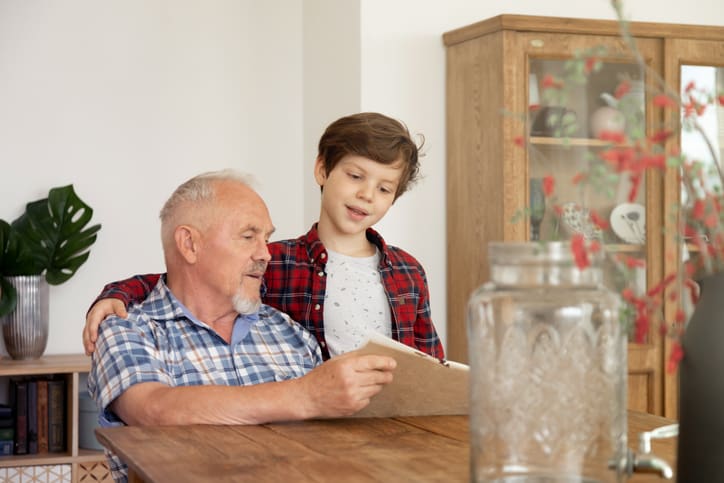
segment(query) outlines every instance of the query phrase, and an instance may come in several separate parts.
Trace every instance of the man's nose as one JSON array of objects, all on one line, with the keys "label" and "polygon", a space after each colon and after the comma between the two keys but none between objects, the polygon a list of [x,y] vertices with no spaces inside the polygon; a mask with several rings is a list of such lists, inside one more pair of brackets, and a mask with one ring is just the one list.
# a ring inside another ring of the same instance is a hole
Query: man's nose
[{"label": "man's nose", "polygon": [[257,249],[254,255],[256,260],[262,260],[267,262],[271,259],[271,255],[266,240],[262,240],[259,244]]}]

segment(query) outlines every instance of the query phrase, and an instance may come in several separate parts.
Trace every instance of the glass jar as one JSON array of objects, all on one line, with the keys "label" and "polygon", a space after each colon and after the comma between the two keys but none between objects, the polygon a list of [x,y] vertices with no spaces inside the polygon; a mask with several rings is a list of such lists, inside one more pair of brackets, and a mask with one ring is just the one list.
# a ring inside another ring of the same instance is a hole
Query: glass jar
[{"label": "glass jar", "polygon": [[625,461],[627,444],[626,380],[627,368],[626,334],[619,321],[620,297],[603,285],[603,253],[592,256],[590,268],[577,269],[569,243],[492,243],[488,247],[491,280],[473,293],[468,304],[468,332],[470,369],[471,481],[519,482],[621,481],[624,472],[616,462]]}]

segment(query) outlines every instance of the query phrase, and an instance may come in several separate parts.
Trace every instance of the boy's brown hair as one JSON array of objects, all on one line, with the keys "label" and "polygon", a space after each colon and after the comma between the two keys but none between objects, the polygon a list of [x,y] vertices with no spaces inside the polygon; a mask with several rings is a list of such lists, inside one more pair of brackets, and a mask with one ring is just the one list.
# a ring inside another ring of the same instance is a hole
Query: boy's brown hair
[{"label": "boy's brown hair", "polygon": [[411,137],[407,128],[403,123],[379,113],[366,112],[355,114],[340,118],[328,126],[319,141],[318,157],[323,159],[325,172],[329,174],[344,156],[350,154],[358,155],[386,165],[393,164],[398,161],[402,161],[403,171],[395,196],[395,200],[411,187],[419,179],[419,170],[418,153],[424,142],[424,137],[418,147]]}]

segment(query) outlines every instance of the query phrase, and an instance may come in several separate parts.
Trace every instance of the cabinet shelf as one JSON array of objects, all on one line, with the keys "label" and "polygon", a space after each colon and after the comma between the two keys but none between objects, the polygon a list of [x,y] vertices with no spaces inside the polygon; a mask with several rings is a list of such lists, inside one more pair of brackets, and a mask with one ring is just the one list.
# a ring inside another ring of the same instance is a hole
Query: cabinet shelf
[{"label": "cabinet shelf", "polygon": [[608,147],[612,144],[610,142],[597,139],[585,138],[573,138],[551,137],[534,136],[529,138],[531,144],[535,145],[563,147],[569,146],[584,147],[594,147],[599,148]]},{"label": "cabinet shelf", "polygon": [[[90,358],[82,354],[66,354],[62,355],[47,355],[38,359],[28,360],[15,360],[5,357],[0,357],[0,378],[27,376],[60,375],[66,380],[66,419],[67,423],[66,440],[67,452],[0,456],[0,469],[27,466],[42,466],[71,465],[71,482],[84,481],[88,475],[80,475],[89,467],[94,481],[112,481],[110,474],[105,464],[105,457],[103,451],[83,449],[78,447],[79,438],[78,433],[79,413],[78,398],[80,375],[89,372],[91,364]],[[99,465],[104,467],[99,471]]]}]

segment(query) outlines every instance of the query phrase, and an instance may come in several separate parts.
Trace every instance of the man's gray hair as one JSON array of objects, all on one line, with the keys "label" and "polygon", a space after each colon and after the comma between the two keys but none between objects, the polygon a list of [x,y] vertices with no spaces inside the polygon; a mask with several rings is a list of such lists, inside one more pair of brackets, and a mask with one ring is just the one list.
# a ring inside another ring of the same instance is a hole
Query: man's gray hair
[{"label": "man's gray hair", "polygon": [[160,217],[162,224],[169,219],[175,212],[178,206],[186,202],[208,201],[212,199],[214,195],[213,183],[224,181],[238,181],[252,188],[253,180],[250,176],[232,169],[225,169],[223,170],[206,172],[198,175],[186,181],[177,188],[166,202],[160,212]]},{"label": "man's gray hair", "polygon": [[253,189],[253,177],[231,169],[207,172],[197,175],[183,183],[173,192],[160,211],[161,229],[162,240],[165,246],[172,234],[174,227],[169,226],[177,215],[181,206],[189,202],[194,203],[204,203],[212,200],[215,194],[214,185],[216,183],[226,181],[232,181],[239,182]]}]

